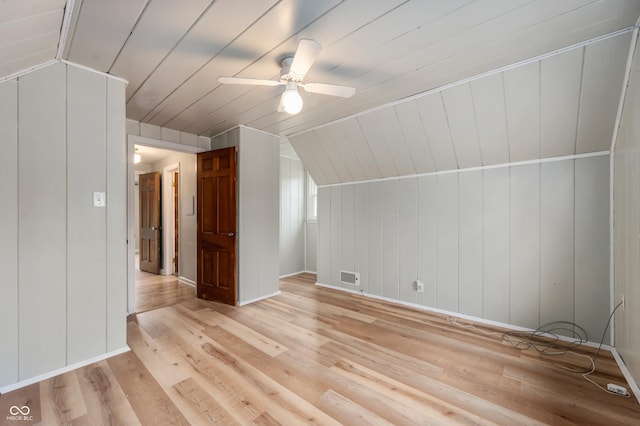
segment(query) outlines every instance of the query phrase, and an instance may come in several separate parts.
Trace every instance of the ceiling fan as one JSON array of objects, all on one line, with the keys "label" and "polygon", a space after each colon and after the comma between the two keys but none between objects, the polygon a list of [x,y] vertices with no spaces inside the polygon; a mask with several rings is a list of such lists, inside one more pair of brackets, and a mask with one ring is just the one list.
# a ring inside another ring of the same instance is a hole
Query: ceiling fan
[{"label": "ceiling fan", "polygon": [[323,47],[312,39],[300,39],[295,55],[284,57],[281,62],[282,68],[280,79],[276,80],[230,77],[219,77],[218,82],[225,84],[255,85],[268,86],[287,86],[281,97],[278,111],[285,111],[290,114],[297,114],[301,109],[303,103],[297,88],[302,87],[306,92],[322,94],[347,98],[352,96],[355,92],[355,88],[351,87],[319,83],[302,83],[305,76]]}]

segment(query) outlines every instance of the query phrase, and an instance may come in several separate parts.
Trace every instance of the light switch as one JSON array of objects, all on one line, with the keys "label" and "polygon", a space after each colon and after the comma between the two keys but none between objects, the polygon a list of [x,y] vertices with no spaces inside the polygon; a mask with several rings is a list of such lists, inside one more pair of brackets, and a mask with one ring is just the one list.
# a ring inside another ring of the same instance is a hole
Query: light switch
[{"label": "light switch", "polygon": [[93,192],[93,207],[105,207],[106,205],[106,194],[103,192]]}]

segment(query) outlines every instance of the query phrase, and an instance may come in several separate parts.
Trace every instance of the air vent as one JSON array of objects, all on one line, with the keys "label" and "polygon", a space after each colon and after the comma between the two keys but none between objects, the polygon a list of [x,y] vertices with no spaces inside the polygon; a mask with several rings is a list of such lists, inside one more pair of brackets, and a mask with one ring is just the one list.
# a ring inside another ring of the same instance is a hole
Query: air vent
[{"label": "air vent", "polygon": [[341,275],[341,283],[355,286],[359,286],[360,284],[360,274],[356,272],[346,271],[340,271]]}]

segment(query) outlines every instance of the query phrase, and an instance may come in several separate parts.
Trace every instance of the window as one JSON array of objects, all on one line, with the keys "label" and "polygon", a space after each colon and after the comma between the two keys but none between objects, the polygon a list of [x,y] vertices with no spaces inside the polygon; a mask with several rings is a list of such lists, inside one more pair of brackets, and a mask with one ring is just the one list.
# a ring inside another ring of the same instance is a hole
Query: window
[{"label": "window", "polygon": [[311,175],[307,171],[306,175],[307,179],[307,220],[317,220],[317,187]]}]

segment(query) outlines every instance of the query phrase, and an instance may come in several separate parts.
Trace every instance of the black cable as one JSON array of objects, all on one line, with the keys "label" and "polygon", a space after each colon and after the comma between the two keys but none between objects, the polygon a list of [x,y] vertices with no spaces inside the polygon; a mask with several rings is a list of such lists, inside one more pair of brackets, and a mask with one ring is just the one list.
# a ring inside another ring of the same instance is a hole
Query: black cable
[{"label": "black cable", "polygon": [[[576,348],[589,341],[587,331],[577,324],[567,321],[555,321],[542,325],[533,331],[525,332],[518,331],[496,332],[488,332],[471,325],[458,324],[454,317],[448,317],[447,321],[460,327],[471,328],[487,335],[499,335],[504,342],[519,350],[535,349],[540,355],[553,356],[564,355],[568,353],[589,359],[591,364],[590,368],[580,371],[565,365],[559,365],[559,367],[571,372],[581,374],[583,378],[604,391],[619,396],[630,397],[630,394],[624,395],[611,391],[592,380],[587,376],[595,372],[596,361],[599,355],[611,321],[615,313],[623,302],[621,301],[615,306],[608,319],[594,357],[570,350]],[[563,345],[557,344],[561,339],[557,332],[564,332],[573,336],[574,340]]]},{"label": "black cable", "polygon": [[613,311],[611,313],[609,317],[603,332],[601,340],[593,360],[594,366],[596,361],[598,357],[605,338],[610,322],[618,308],[623,304],[623,301],[620,301],[615,307]]},{"label": "black cable", "polygon": [[[567,353],[571,349],[579,347],[584,343],[588,342],[588,334],[580,325],[567,321],[554,321],[543,325],[531,332],[520,332],[512,331],[502,333],[503,340],[510,344],[517,349],[524,350],[532,348],[543,355],[562,355]],[[622,301],[615,306],[608,319],[594,357],[585,356],[591,359],[593,367],[582,371],[578,371],[571,369],[571,371],[582,374],[587,374],[592,372],[602,347],[611,321],[615,313],[622,303]],[[560,331],[569,332],[575,340],[565,345],[556,344],[561,338],[555,333]],[[512,337],[522,340],[511,341]]]}]

